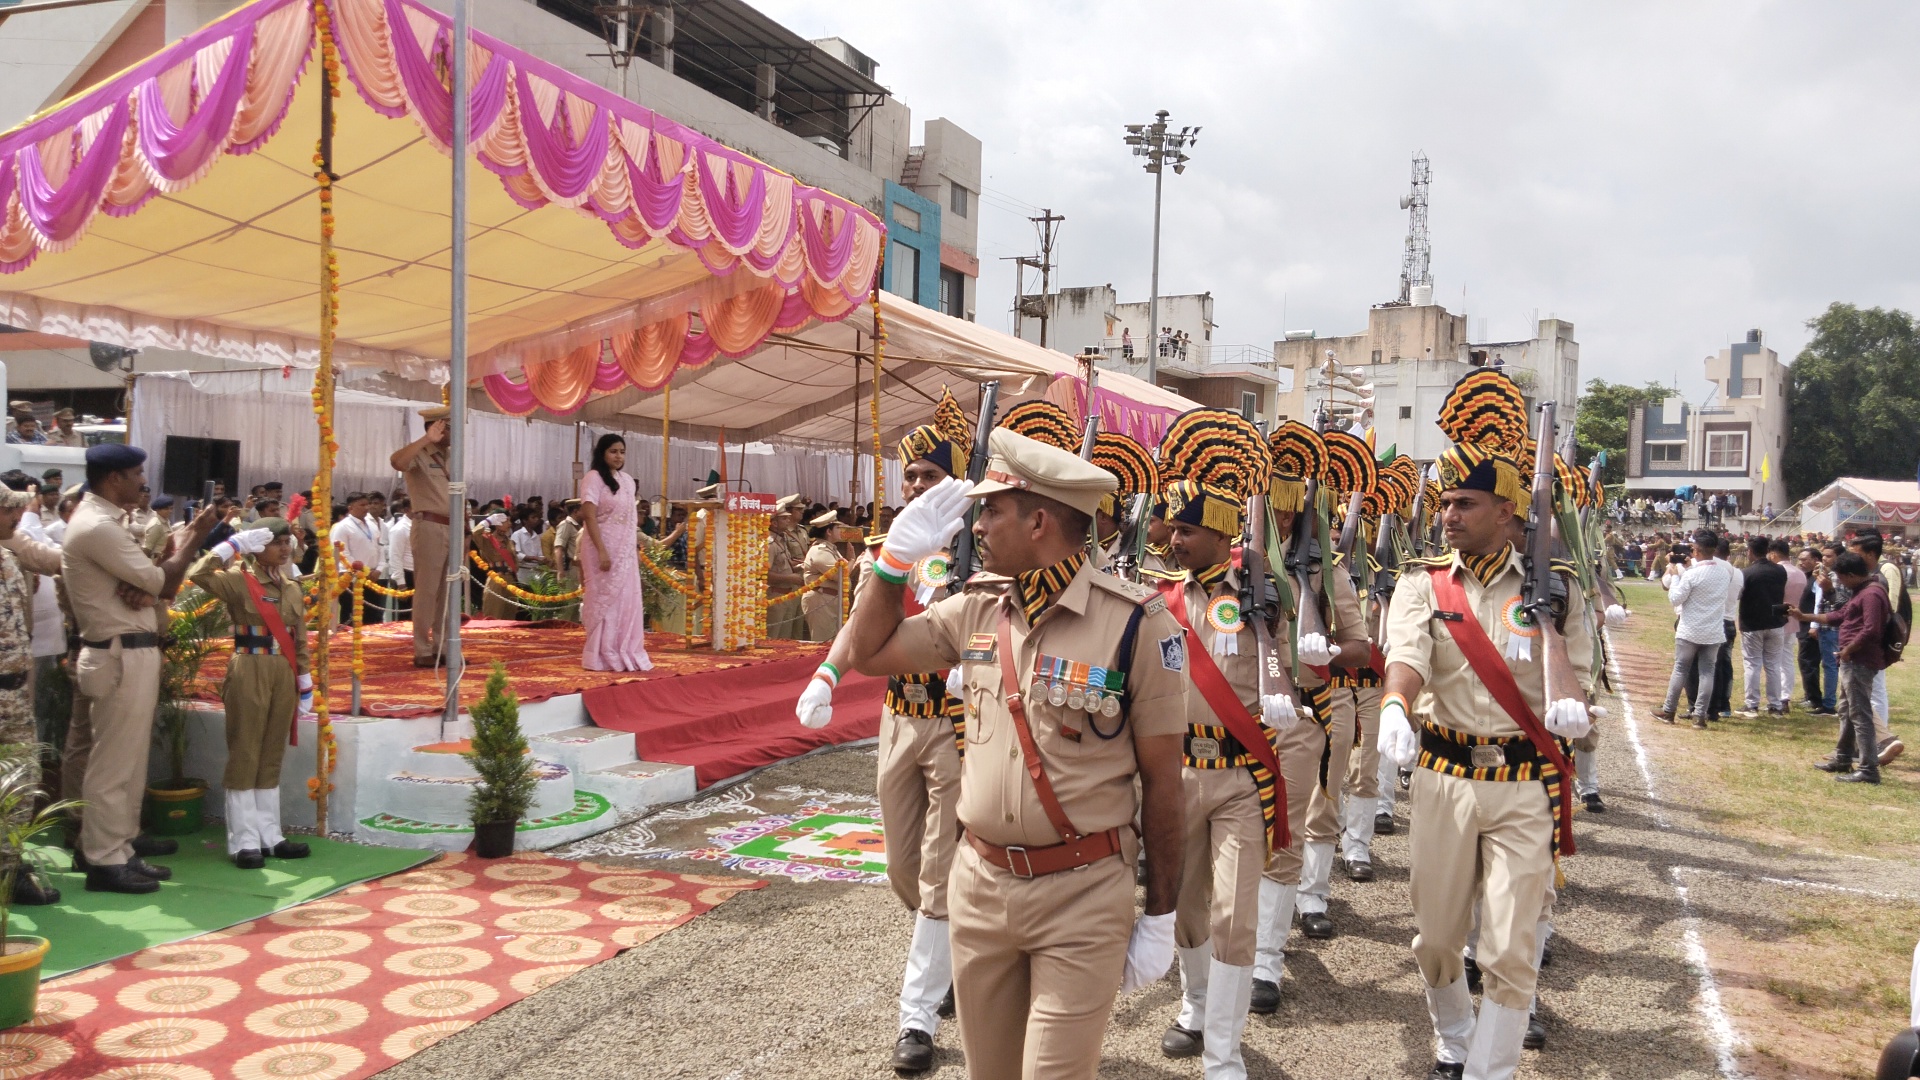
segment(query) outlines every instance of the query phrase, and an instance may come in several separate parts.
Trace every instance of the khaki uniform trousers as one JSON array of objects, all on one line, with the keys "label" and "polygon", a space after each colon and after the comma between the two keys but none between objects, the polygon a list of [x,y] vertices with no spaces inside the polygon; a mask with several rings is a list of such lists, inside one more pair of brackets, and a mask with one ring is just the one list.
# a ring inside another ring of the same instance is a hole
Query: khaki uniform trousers
[{"label": "khaki uniform trousers", "polygon": [[413,597],[413,653],[416,658],[429,658],[438,655],[443,647],[441,640],[445,617],[444,606],[449,537],[448,526],[416,517],[412,523],[411,540],[415,570],[415,593]]},{"label": "khaki uniform trousers", "polygon": [[769,607],[767,615],[767,635],[769,639],[790,640],[805,640],[807,622],[802,609],[802,598],[795,598]]},{"label": "khaki uniform trousers", "polygon": [[1103,1037],[1121,979],[1134,921],[1134,875],[1131,859],[1108,858],[1078,869],[1023,880],[986,862],[964,841],[953,870],[951,935],[957,1011],[965,1020],[962,1033],[968,1075],[979,1080],[1093,1080],[1098,1068]]},{"label": "khaki uniform trousers", "polygon": [[299,701],[295,675],[285,658],[276,654],[240,654],[232,657],[222,689],[228,752],[222,785],[229,791],[278,788],[289,731]]},{"label": "khaki uniform trousers", "polygon": [[1359,734],[1359,741],[1352,754],[1346,776],[1345,792],[1348,797],[1362,799],[1374,799],[1379,797],[1379,773],[1380,755],[1377,742],[1381,702],[1384,690],[1381,686],[1355,688],[1352,692],[1355,700],[1356,724]]},{"label": "khaki uniform trousers", "polygon": [[1530,1009],[1537,982],[1538,930],[1547,907],[1554,871],[1551,849],[1555,824],[1544,786],[1539,781],[1476,781],[1415,767],[1411,783],[1410,896],[1417,933],[1412,948],[1428,987],[1447,987],[1464,975],[1463,956],[1477,901],[1481,909],[1476,959],[1482,973],[1485,999],[1522,1012]]},{"label": "khaki uniform trousers", "polygon": [[910,718],[882,709],[877,792],[886,838],[888,880],[896,895],[909,908],[936,920],[948,919],[948,884],[960,831],[957,811],[962,768],[952,722],[947,717]]},{"label": "khaki uniform trousers", "polygon": [[1332,720],[1327,732],[1327,786],[1332,795],[1318,791],[1318,764],[1316,760],[1313,783],[1316,787],[1306,819],[1305,839],[1312,842],[1332,843],[1339,838],[1344,829],[1343,806],[1343,790],[1354,751],[1354,735],[1357,721],[1354,692],[1349,688],[1330,686],[1328,690]]},{"label": "khaki uniform trousers", "polygon": [[91,700],[91,754],[85,765],[80,795],[86,803],[80,846],[89,863],[108,866],[125,863],[132,855],[131,841],[139,833],[141,805],[148,778],[148,762],[160,683],[162,657],[159,648],[127,649],[116,639],[108,649],[83,648],[76,669],[76,689]]},{"label": "khaki uniform trousers", "polygon": [[[1275,849],[1268,858],[1263,876],[1283,886],[1297,887],[1300,881],[1303,853],[1312,805],[1328,801],[1318,792],[1321,755],[1328,745],[1327,733],[1314,721],[1302,720],[1278,737],[1278,756],[1286,786],[1288,820],[1291,843],[1288,847]],[[1335,728],[1339,727],[1339,711],[1336,704]],[[1351,724],[1349,707],[1347,730],[1350,739]],[[1336,703],[1340,696],[1336,690],[1332,693]]]},{"label": "khaki uniform trousers", "polygon": [[[92,751],[93,737],[91,718],[91,701],[76,685],[71,696],[68,728],[62,750],[60,769],[62,798],[73,799],[80,797]],[[77,824],[84,819],[84,806],[70,812],[72,820]]]},{"label": "khaki uniform trousers", "polygon": [[1266,856],[1266,841],[1258,794],[1250,771],[1244,767],[1225,769],[1182,768],[1185,801],[1185,825],[1182,880],[1176,912],[1175,941],[1180,948],[1195,948],[1211,940],[1213,957],[1224,964],[1244,967],[1254,963],[1259,910],[1259,883]]},{"label": "khaki uniform trousers", "polygon": [[840,628],[840,595],[826,593],[821,589],[802,597],[808,640],[815,642],[831,642]]}]

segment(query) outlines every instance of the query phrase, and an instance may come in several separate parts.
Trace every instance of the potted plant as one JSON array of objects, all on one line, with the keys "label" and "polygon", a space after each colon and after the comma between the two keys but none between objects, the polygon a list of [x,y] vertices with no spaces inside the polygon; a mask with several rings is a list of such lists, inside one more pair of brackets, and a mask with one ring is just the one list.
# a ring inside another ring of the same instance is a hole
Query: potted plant
[{"label": "potted plant", "polygon": [[199,831],[203,824],[206,781],[185,776],[191,717],[189,706],[199,678],[201,666],[228,625],[224,605],[206,606],[210,596],[191,586],[180,594],[170,621],[169,640],[164,650],[160,692],[153,733],[168,768],[168,776],[148,784],[145,811],[147,832],[157,835],[188,835]]},{"label": "potted plant", "polygon": [[10,917],[15,880],[37,860],[38,849],[29,850],[30,842],[56,826],[80,804],[70,800],[42,804],[45,796],[39,780],[41,744],[31,743],[0,745],[0,1030],[30,1021],[36,1013],[41,964],[50,942],[36,935],[11,935]]},{"label": "potted plant", "polygon": [[469,801],[474,828],[476,853],[483,858],[499,858],[513,852],[516,826],[531,804],[537,783],[525,738],[519,726],[517,696],[509,692],[505,668],[501,662],[494,661],[482,700],[470,709],[474,731],[470,751],[462,755],[481,778]]}]

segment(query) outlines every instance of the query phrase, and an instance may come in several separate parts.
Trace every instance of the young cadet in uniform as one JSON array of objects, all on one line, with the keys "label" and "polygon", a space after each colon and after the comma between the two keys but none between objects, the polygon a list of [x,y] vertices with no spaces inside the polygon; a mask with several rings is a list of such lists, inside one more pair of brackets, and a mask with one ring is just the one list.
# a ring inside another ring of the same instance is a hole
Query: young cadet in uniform
[{"label": "young cadet in uniform", "polygon": [[[892,672],[881,716],[877,793],[888,838],[888,879],[896,895],[917,915],[899,1002],[900,1030],[891,1059],[896,1070],[915,1073],[933,1068],[938,1018],[951,1015],[952,960],[948,932],[948,881],[959,837],[958,809],[964,717],[960,698],[949,695],[949,663],[935,661],[914,672]],[[912,429],[900,444],[905,501],[909,507],[943,480],[966,473],[971,430],[957,402],[947,393],[937,407],[933,423]],[[954,574],[945,549],[953,529],[937,545],[921,552],[911,568],[911,590],[882,592],[874,588],[875,561],[887,537],[874,536],[860,562],[852,620],[864,605],[889,604],[898,613],[916,614],[946,596]],[[843,631],[798,701],[796,712],[802,725],[818,728],[830,722],[832,689],[856,657],[856,642]]]},{"label": "young cadet in uniform", "polygon": [[[1344,822],[1344,791],[1359,724],[1354,689],[1356,676],[1371,661],[1370,620],[1364,619],[1365,604],[1356,606],[1362,616],[1358,626],[1340,625],[1337,635],[1352,644],[1340,652],[1340,664],[1331,668],[1324,692],[1331,708],[1320,718],[1327,734],[1321,784],[1308,803],[1308,815],[1294,825],[1305,833],[1297,902],[1302,930],[1310,939],[1330,939],[1335,929],[1328,912],[1335,844],[1342,834]],[[1379,475],[1371,450],[1364,440],[1348,432],[1334,431],[1323,435],[1330,458],[1325,488],[1332,497],[1332,505],[1344,515],[1353,494],[1361,494],[1363,514],[1367,498],[1373,498]],[[1336,553],[1338,568],[1335,577],[1359,594],[1358,565],[1369,557],[1366,528],[1356,525],[1356,541],[1352,553]]]},{"label": "young cadet in uniform", "polygon": [[[1297,725],[1282,734],[1278,744],[1289,822],[1305,824],[1313,800],[1327,798],[1325,765],[1330,739],[1353,737],[1351,696],[1344,702],[1326,685],[1333,668],[1364,661],[1366,648],[1361,608],[1349,576],[1329,558],[1330,573],[1323,575],[1321,547],[1313,534],[1313,508],[1305,502],[1308,482],[1327,478],[1328,450],[1323,436],[1297,420],[1283,425],[1268,439],[1274,468],[1268,496],[1278,539],[1293,559],[1291,541],[1295,530],[1308,530],[1297,559],[1304,561],[1310,597],[1294,597],[1295,610],[1286,614],[1293,621],[1304,604],[1314,605],[1334,639],[1318,632],[1297,634],[1292,659],[1303,705],[1312,711],[1316,722]],[[1262,1015],[1277,1012],[1284,969],[1284,946],[1291,929],[1303,863],[1305,828],[1291,829],[1289,843],[1271,852],[1260,888],[1260,909],[1251,1010]],[[1288,564],[1289,590],[1301,579],[1296,566]],[[1315,936],[1331,936],[1330,922],[1325,935],[1306,927]]]},{"label": "young cadet in uniform", "polygon": [[[1375,559],[1369,559],[1376,586],[1384,585],[1384,596],[1377,587],[1372,597],[1364,598],[1370,643],[1370,663],[1344,676],[1355,696],[1356,739],[1344,787],[1342,857],[1349,880],[1368,883],[1374,879],[1370,847],[1376,832],[1393,833],[1391,810],[1381,814],[1383,795],[1391,807],[1391,782],[1398,774],[1390,762],[1383,766],[1377,739],[1380,700],[1383,692],[1386,608],[1399,567],[1388,570]],[[1393,514],[1402,539],[1422,480],[1418,465],[1404,453],[1379,471],[1378,514]],[[1385,517],[1375,516],[1376,544],[1379,529],[1387,527]]]},{"label": "young cadet in uniform", "polygon": [[[390,467],[403,474],[412,511],[411,540],[415,580],[412,606],[413,663],[416,668],[430,668],[443,661],[447,568],[450,540],[448,450],[450,443],[450,409],[442,405],[418,412],[426,427],[423,436],[391,454]],[[465,535],[461,535],[463,566]]]},{"label": "young cadet in uniform", "polygon": [[[961,664],[968,725],[959,816],[967,836],[956,857],[950,889],[955,980],[969,1075],[984,1078],[1093,1078],[1114,997],[1163,977],[1173,958],[1173,924],[1181,861],[1180,737],[1185,728],[1185,644],[1159,596],[1090,566],[1085,547],[1092,513],[1115,480],[1090,462],[1002,428],[992,433],[975,532],[986,568],[957,595],[901,622],[900,598],[914,562],[939,549],[961,522],[970,485],[954,480],[935,487],[900,513],[875,563],[871,602],[862,601],[849,628],[857,669],[877,675]],[[1139,815],[1149,862],[1144,915],[1134,917],[1135,777],[1145,803]]]},{"label": "young cadet in uniform", "polygon": [[1150,584],[1160,581],[1180,581],[1185,579],[1185,573],[1171,553],[1171,530],[1166,518],[1165,500],[1157,495],[1148,506],[1146,527],[1147,541],[1140,569],[1141,579]]},{"label": "young cadet in uniform", "polygon": [[[1539,925],[1552,891],[1555,853],[1572,854],[1568,764],[1557,740],[1579,738],[1591,727],[1585,695],[1591,687],[1592,639],[1584,595],[1561,564],[1556,594],[1564,587],[1564,644],[1581,694],[1547,701],[1541,632],[1521,606],[1526,563],[1512,542],[1517,508],[1529,498],[1522,461],[1528,441],[1524,398],[1503,373],[1482,370],[1460,380],[1441,409],[1439,425],[1456,445],[1441,456],[1439,512],[1451,554],[1410,563],[1396,588],[1388,623],[1388,664],[1378,740],[1382,755],[1413,769],[1410,892],[1417,933],[1413,946],[1440,1046],[1432,1077],[1504,1080],[1516,1070],[1537,980]],[[1477,955],[1485,989],[1477,1021],[1464,972],[1463,953],[1476,902],[1481,910]],[[1409,714],[1422,719],[1417,736]]]},{"label": "young cadet in uniform", "polygon": [[837,515],[828,510],[808,521],[808,534],[811,544],[801,565],[802,575],[806,581],[813,581],[831,573],[819,586],[802,597],[808,640],[819,642],[832,641],[839,629],[844,579],[837,572],[845,561],[832,540],[833,531],[838,527]]},{"label": "young cadet in uniform", "polygon": [[[280,826],[280,787],[282,761],[297,708],[309,700],[313,685],[309,665],[305,600],[297,578],[287,570],[291,557],[291,528],[283,518],[262,518],[260,527],[239,532],[209,549],[189,570],[189,580],[226,605],[236,643],[221,694],[226,716],[228,758],[223,777],[229,854],[240,869],[262,869],[266,855],[284,859],[307,858],[309,845],[285,838]],[[238,565],[229,565],[238,556],[245,556]]]},{"label": "young cadet in uniform", "polygon": [[1161,446],[1172,554],[1187,571],[1185,581],[1162,583],[1160,592],[1185,635],[1187,668],[1192,680],[1186,696],[1186,731],[1182,775],[1185,803],[1184,859],[1175,932],[1183,991],[1179,1014],[1161,1040],[1168,1057],[1201,1055],[1208,1080],[1239,1080],[1247,1075],[1240,1048],[1251,992],[1262,872],[1273,846],[1286,847],[1285,797],[1276,791],[1281,768],[1268,727],[1283,734],[1301,723],[1295,704],[1286,693],[1261,694],[1259,640],[1242,596],[1243,571],[1234,566],[1233,548],[1241,535],[1247,498],[1265,489],[1270,472],[1268,448],[1260,433],[1237,413],[1197,408],[1174,421]]}]

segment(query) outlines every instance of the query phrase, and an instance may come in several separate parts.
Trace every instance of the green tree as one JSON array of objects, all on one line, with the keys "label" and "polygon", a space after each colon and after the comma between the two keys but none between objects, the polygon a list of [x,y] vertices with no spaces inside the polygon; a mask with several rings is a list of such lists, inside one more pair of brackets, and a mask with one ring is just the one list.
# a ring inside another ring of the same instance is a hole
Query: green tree
[{"label": "green tree", "polygon": [[1914,477],[1920,453],[1920,330],[1913,316],[1900,310],[1867,309],[1836,302],[1807,325],[1815,334],[1790,368],[1787,400],[1789,431],[1781,465],[1790,499],[1802,499],[1839,477],[1906,479]]},{"label": "green tree", "polygon": [[1602,450],[1608,455],[1602,470],[1602,481],[1610,491],[1622,484],[1626,475],[1629,423],[1632,406],[1650,404],[1666,399],[1672,391],[1665,385],[1650,382],[1643,387],[1594,379],[1588,382],[1586,391],[1579,399],[1575,425],[1578,465],[1584,467]]},{"label": "green tree", "polygon": [[468,799],[475,824],[522,819],[532,801],[537,785],[527,743],[518,723],[518,697],[509,690],[505,666],[495,660],[481,701],[470,709],[474,732],[470,751],[462,755],[479,775],[480,781]]}]

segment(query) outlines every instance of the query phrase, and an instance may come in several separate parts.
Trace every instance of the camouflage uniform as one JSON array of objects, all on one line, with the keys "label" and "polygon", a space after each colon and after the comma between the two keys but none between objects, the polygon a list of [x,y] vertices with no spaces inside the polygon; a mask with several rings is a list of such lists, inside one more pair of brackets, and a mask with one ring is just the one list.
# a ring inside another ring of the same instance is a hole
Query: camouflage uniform
[{"label": "camouflage uniform", "polygon": [[38,741],[29,677],[32,668],[31,643],[32,588],[27,574],[11,551],[0,549],[0,743],[21,744]]}]

